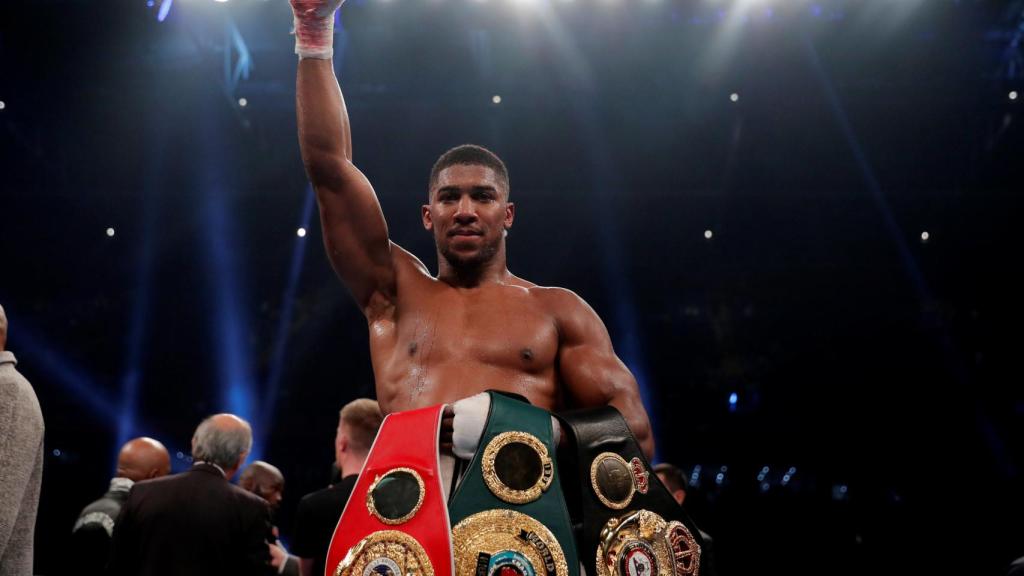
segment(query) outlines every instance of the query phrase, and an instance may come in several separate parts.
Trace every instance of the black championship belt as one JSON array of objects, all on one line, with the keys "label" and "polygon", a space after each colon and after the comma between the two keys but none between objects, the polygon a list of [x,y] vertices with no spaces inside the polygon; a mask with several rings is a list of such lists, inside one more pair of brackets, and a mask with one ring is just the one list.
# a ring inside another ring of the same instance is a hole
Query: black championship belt
[{"label": "black championship belt", "polygon": [[699,530],[652,471],[636,440],[618,410],[609,407],[572,411],[559,415],[576,447],[561,456],[563,470],[572,469],[578,471],[578,487],[575,491],[568,485],[573,480],[566,475],[566,494],[573,496],[569,503],[577,520],[579,554],[589,576],[699,576],[702,541]]}]

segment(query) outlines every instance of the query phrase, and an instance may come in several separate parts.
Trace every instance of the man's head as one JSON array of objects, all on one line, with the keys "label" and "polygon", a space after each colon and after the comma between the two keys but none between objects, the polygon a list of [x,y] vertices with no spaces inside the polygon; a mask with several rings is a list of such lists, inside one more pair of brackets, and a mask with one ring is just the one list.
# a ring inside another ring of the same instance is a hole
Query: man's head
[{"label": "man's head", "polygon": [[277,467],[262,461],[255,461],[243,470],[239,478],[239,485],[244,489],[259,496],[268,502],[272,510],[277,510],[283,498],[284,480],[283,475]]},{"label": "man's head", "polygon": [[494,153],[480,146],[466,144],[447,150],[434,164],[430,175],[428,203],[421,208],[424,227],[433,233],[439,254],[455,269],[474,269],[490,262],[503,246],[505,232],[513,225],[515,206],[509,200],[509,178],[505,165]]},{"label": "man's head", "polygon": [[680,468],[668,463],[660,463],[654,467],[654,472],[658,475],[662,482],[671,493],[677,502],[682,505],[689,489],[689,485],[684,473]]},{"label": "man's head", "polygon": [[130,479],[136,482],[164,476],[169,474],[171,467],[169,454],[163,444],[154,439],[146,437],[140,437],[131,440],[124,444],[119,453],[116,476]]},{"label": "man's head", "polygon": [[215,464],[223,469],[227,478],[231,478],[247,457],[252,445],[251,427],[246,421],[234,415],[224,413],[208,417],[198,426],[192,440],[192,455],[195,460]]},{"label": "man's head", "polygon": [[7,335],[8,321],[4,310],[1,304],[0,306],[0,351],[4,351],[6,345]]},{"label": "man's head", "polygon": [[377,401],[365,398],[359,398],[345,405],[341,410],[335,442],[335,450],[336,462],[343,475],[349,475],[358,473],[372,445],[383,419],[383,415]]}]

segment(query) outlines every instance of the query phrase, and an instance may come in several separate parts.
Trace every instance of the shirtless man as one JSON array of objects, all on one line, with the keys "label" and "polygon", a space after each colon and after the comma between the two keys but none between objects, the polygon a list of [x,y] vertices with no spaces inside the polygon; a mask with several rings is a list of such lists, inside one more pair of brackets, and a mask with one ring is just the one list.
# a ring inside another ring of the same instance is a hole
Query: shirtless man
[{"label": "shirtless man", "polygon": [[350,128],[345,104],[332,64],[333,19],[339,0],[292,0],[296,27],[298,132],[303,161],[318,200],[324,242],[333,267],[367,318],[378,402],[385,413],[457,401],[490,388],[520,394],[536,406],[551,410],[612,404],[622,413],[647,456],[653,453],[653,437],[634,377],[614,352],[607,329],[592,308],[570,290],[538,286],[511,273],[506,266],[506,232],[514,225],[515,205],[510,201],[507,171],[499,158],[481,147],[463,146],[447,151],[435,165],[430,175],[428,203],[421,207],[423,225],[435,238],[439,268],[436,277],[413,255],[389,240],[388,229],[372,185],[353,162]]}]

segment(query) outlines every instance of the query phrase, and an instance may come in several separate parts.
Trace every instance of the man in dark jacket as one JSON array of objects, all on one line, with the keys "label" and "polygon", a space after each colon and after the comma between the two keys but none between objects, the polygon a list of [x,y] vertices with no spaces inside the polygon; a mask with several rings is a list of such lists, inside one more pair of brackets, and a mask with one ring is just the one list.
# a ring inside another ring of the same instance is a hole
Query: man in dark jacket
[{"label": "man in dark jacket", "polygon": [[165,476],[170,473],[170,456],[163,444],[151,438],[141,437],[129,441],[120,449],[115,477],[110,481],[109,489],[102,497],[86,506],[80,514],[72,530],[72,553],[75,573],[84,576],[103,574],[109,559],[110,544],[115,523],[134,483]]},{"label": "man in dark jacket", "polygon": [[219,414],[208,418],[199,425],[192,440],[193,467],[187,471],[167,477],[138,483],[133,486],[114,529],[110,574],[117,576],[177,576],[268,575],[273,574],[267,544],[270,534],[269,512],[266,503],[258,497],[228,482],[244,462],[251,448],[252,434],[248,423],[232,414]]}]

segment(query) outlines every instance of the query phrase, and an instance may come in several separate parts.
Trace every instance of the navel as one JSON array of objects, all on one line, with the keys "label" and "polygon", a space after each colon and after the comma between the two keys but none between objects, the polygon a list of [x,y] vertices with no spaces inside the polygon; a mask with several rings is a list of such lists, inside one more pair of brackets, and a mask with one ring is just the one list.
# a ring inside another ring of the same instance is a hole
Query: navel
[{"label": "navel", "polygon": [[521,359],[525,362],[529,362],[533,360],[534,355],[533,351],[529,348],[523,348],[520,352]]},{"label": "navel", "polygon": [[418,349],[418,343],[414,341],[409,343],[408,348],[408,352],[409,356],[414,356]]}]

